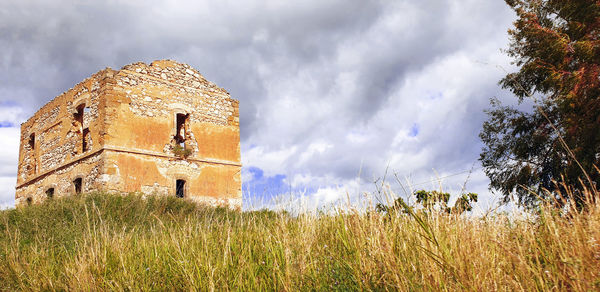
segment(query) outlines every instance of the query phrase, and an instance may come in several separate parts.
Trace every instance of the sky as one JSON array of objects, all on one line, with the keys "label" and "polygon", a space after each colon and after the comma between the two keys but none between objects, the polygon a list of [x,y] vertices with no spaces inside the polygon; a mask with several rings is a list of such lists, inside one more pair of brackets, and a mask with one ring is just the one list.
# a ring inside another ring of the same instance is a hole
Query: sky
[{"label": "sky", "polygon": [[240,111],[243,193],[246,206],[270,206],[283,195],[314,208],[330,205],[341,200],[358,200],[366,193],[373,193],[382,182],[398,195],[408,195],[411,189],[443,189],[454,194],[466,191],[479,193],[482,207],[493,206],[500,198],[488,189],[489,182],[477,161],[483,145],[478,137],[491,98],[496,97],[505,102],[514,100],[509,92],[500,88],[497,83],[507,72],[516,70],[502,50],[508,47],[508,30],[516,17],[503,1],[457,0],[423,0],[365,1],[361,0],[249,1],[66,1],[5,0],[0,3],[0,185],[0,206],[9,207],[14,205],[20,124],[47,102],[92,74],[106,67],[117,69],[134,62],[170,59],[189,64],[240,101]]}]

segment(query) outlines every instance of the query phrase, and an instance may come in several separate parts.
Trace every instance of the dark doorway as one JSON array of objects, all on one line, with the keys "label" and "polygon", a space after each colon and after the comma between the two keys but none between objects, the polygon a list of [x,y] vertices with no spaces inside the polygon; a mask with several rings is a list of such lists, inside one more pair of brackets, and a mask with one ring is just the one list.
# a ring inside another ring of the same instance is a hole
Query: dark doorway
[{"label": "dark doorway", "polygon": [[32,198],[30,197],[28,197],[27,200],[26,199],[28,205],[31,205],[32,203]]},{"label": "dark doorway", "polygon": [[76,178],[73,182],[75,189],[75,193],[77,194],[81,194],[82,190],[82,178]]},{"label": "dark doorway", "polygon": [[176,197],[180,198],[184,198],[185,194],[185,180],[177,180],[176,183]]},{"label": "dark doorway", "polygon": [[50,188],[46,190],[46,194],[47,198],[53,198],[54,194],[54,188]]}]

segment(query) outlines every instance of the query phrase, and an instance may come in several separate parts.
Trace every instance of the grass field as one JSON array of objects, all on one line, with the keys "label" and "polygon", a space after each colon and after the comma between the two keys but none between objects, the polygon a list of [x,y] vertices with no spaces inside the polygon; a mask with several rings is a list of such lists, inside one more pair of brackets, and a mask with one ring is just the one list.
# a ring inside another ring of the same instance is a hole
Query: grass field
[{"label": "grass field", "polygon": [[351,212],[332,214],[291,216],[284,213],[263,212],[240,212],[197,206],[182,200],[164,197],[151,197],[145,200],[136,195],[118,196],[98,193],[72,198],[50,200],[46,203],[0,212],[0,290],[240,290],[244,291],[257,290],[471,290],[482,291],[505,290],[564,290],[587,291],[600,289],[600,207],[594,204],[587,211],[567,217],[549,209],[543,209],[532,219],[513,219],[503,214],[492,214],[482,218],[454,217],[448,215],[419,213],[411,215],[387,216],[379,213]]}]

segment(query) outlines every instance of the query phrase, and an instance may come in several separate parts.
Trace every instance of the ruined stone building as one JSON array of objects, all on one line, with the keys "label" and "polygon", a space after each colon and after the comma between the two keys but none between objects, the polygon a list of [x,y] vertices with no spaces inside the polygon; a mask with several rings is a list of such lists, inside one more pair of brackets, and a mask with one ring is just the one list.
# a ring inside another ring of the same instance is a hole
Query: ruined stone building
[{"label": "ruined stone building", "polygon": [[187,198],[195,201],[237,207],[241,206],[241,172],[239,124],[239,102],[231,97],[227,91],[206,80],[202,75],[189,66],[168,60],[160,60],[151,64],[137,63],[125,66],[121,70],[105,69],[91,76],[49,102],[22,125],[16,192],[16,205],[38,202],[54,197],[72,195],[97,190],[121,193],[140,192],[150,195],[166,195]]}]

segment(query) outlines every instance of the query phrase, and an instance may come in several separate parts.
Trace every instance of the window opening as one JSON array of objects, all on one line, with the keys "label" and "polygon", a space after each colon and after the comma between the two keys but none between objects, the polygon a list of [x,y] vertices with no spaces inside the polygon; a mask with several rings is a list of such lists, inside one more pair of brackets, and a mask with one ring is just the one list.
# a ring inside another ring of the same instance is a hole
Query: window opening
[{"label": "window opening", "polygon": [[76,113],[74,113],[74,119],[80,124],[77,126],[82,127],[83,125],[83,121],[85,106],[85,104],[80,104],[76,109]]},{"label": "window opening", "polygon": [[31,133],[33,134],[30,134],[28,142],[30,148],[31,154],[32,152],[32,157],[29,169],[35,174],[37,169],[37,165],[35,151],[35,133]]},{"label": "window opening", "polygon": [[32,203],[32,198],[30,197],[28,197],[26,201],[28,205],[31,205]]},{"label": "window opening", "polygon": [[82,153],[87,151],[89,147],[88,138],[89,140],[89,128],[83,128],[84,126],[85,115],[89,115],[90,109],[89,107],[86,107],[85,103],[84,103],[76,107],[76,113],[74,113],[74,119],[76,122],[76,126],[81,135],[80,137],[81,141],[81,149]]},{"label": "window opening", "polygon": [[177,180],[176,183],[176,197],[180,198],[184,198],[185,194],[185,180]]},{"label": "window opening", "polygon": [[46,190],[46,194],[48,198],[53,198],[54,194],[54,188],[50,188]]},{"label": "window opening", "polygon": [[89,147],[88,141],[90,132],[88,127],[83,130],[83,134],[82,147],[83,152],[90,150]]},{"label": "window opening", "polygon": [[186,136],[186,123],[189,116],[189,114],[177,114],[176,117],[176,131],[175,140],[178,145],[184,148]]},{"label": "window opening", "polygon": [[32,151],[33,150],[35,149],[35,133],[32,133],[29,137],[29,145]]},{"label": "window opening", "polygon": [[76,194],[81,194],[82,190],[82,178],[76,178],[73,182]]}]

